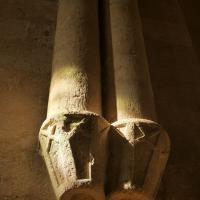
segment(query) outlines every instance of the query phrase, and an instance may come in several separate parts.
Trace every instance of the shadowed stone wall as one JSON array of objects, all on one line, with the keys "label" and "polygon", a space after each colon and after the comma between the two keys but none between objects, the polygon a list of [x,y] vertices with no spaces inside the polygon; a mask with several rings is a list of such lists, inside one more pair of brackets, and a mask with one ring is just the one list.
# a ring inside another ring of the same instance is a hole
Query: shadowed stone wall
[{"label": "shadowed stone wall", "polygon": [[[42,122],[45,118],[52,61],[52,55],[57,9],[57,0],[0,0],[0,200],[55,200],[44,163],[38,154],[37,149],[38,133]],[[172,144],[171,156],[168,165],[158,199],[163,200],[196,200],[200,199],[199,187],[200,183],[200,166],[199,162],[200,154],[199,135],[200,129],[199,123],[200,115],[200,91],[199,87],[200,81],[199,51],[200,47],[199,36],[200,24],[195,10],[199,10],[200,6],[196,0],[189,1],[185,0],[180,0],[185,16],[188,29],[176,0],[157,0],[151,1],[139,0],[141,14],[143,22],[144,35],[156,105],[159,122],[168,130]]]},{"label": "shadowed stone wall", "polygon": [[48,177],[44,163],[38,154],[37,150],[38,134],[41,124],[45,118],[46,112],[49,85],[51,64],[52,60],[52,52],[57,6],[57,1],[41,0],[28,1],[26,0],[0,0],[0,93],[0,200],[54,200],[54,195]]},{"label": "shadowed stone wall", "polygon": [[[200,83],[200,67],[198,58],[192,43],[198,44],[194,39],[192,42],[191,38],[195,32],[190,36],[188,27],[186,25],[181,9],[176,0],[158,0],[150,1],[140,0],[140,8],[143,21],[143,25],[145,41],[150,69],[152,83],[155,99],[157,113],[159,121],[167,130],[171,139],[171,153],[167,168],[161,189],[159,199],[166,200],[198,200],[200,197],[199,187],[200,181],[200,166],[199,161],[200,155],[199,136],[200,128],[199,124],[200,114],[200,91],[199,87]],[[198,22],[198,27],[200,27],[198,19],[189,15],[185,17],[190,17],[190,21],[194,21]],[[192,0],[190,3],[187,1],[183,3],[192,5]],[[197,3],[193,5],[197,6]]]}]

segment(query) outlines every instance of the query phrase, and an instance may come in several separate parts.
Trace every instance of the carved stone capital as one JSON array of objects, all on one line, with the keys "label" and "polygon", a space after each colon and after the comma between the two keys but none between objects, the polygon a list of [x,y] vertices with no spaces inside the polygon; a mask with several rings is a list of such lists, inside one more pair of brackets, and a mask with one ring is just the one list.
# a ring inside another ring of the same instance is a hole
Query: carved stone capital
[{"label": "carved stone capital", "polygon": [[155,122],[145,119],[131,118],[129,119],[121,120],[116,122],[111,125],[113,125],[109,140],[109,151],[110,153],[107,166],[107,192],[111,200],[126,199],[131,200],[140,199],[144,200],[149,199],[154,199],[157,192],[164,169],[168,158],[170,146],[169,139],[167,133],[163,130],[161,126]]},{"label": "carved stone capital", "polygon": [[45,120],[40,130],[39,136],[40,148],[46,164],[51,180],[57,199],[62,200],[66,199],[68,200],[83,199],[100,200],[104,199],[104,193],[103,189],[106,163],[106,148],[107,134],[110,128],[110,124],[104,119],[98,115],[93,113],[85,112],[83,113],[74,113],[60,114],[52,117]]}]

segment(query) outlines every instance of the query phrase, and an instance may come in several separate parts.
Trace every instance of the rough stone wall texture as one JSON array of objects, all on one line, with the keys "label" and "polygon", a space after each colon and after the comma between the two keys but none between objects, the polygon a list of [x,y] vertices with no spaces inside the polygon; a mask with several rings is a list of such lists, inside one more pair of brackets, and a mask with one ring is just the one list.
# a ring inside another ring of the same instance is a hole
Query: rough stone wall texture
[{"label": "rough stone wall texture", "polygon": [[[57,0],[0,0],[0,200],[55,200],[44,163],[36,150],[38,137],[38,132],[42,122],[45,118],[52,59],[52,50],[56,19]],[[199,136],[200,129],[199,125],[200,113],[200,94],[199,63],[198,59],[200,55],[199,28],[199,21],[193,10],[200,7],[197,1],[179,0],[184,11],[189,33],[179,12],[176,0],[157,0],[151,1],[139,0],[148,58],[158,117],[160,121],[168,131],[172,141],[172,151],[158,200],[200,200],[200,194],[199,188],[200,182],[200,166],[199,159],[200,155]],[[192,43],[193,43],[198,56],[196,57]]]},{"label": "rough stone wall texture", "polygon": [[54,196],[45,167],[44,163],[38,154],[37,150],[38,134],[42,121],[45,119],[52,59],[52,51],[57,8],[57,1],[43,0],[36,0],[32,1],[22,0],[0,0],[0,200],[53,200]]},{"label": "rough stone wall texture", "polygon": [[[199,135],[200,129],[199,125],[200,113],[200,91],[199,87],[200,81],[199,77],[200,69],[198,57],[194,50],[193,43],[199,44],[194,39],[192,42],[193,35],[191,31],[192,38],[190,37],[189,30],[186,26],[180,6],[176,0],[156,0],[152,1],[140,0],[140,8],[143,21],[143,25],[145,41],[150,69],[152,83],[155,99],[157,113],[159,121],[168,131],[172,143],[171,155],[163,181],[163,186],[161,189],[158,199],[167,200],[196,200],[200,199],[200,192],[199,188],[200,180],[200,165],[199,160],[200,156]],[[198,18],[193,17],[192,21],[199,23]],[[191,3],[185,1],[185,4],[193,4]]]},{"label": "rough stone wall texture", "polygon": [[200,33],[200,29],[199,25],[200,20],[200,16],[199,12],[200,4],[199,0],[193,0],[189,1],[185,0],[179,0],[181,7],[183,11],[184,17],[185,15],[185,20],[188,27],[189,33],[190,31],[191,38],[193,42],[194,47],[197,53],[199,58],[200,58],[200,36],[199,38]]}]

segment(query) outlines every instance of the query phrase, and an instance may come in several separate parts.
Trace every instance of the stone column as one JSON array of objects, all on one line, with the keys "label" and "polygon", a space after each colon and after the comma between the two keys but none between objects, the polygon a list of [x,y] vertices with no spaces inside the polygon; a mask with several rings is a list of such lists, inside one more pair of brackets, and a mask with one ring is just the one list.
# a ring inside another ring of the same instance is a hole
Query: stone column
[{"label": "stone column", "polygon": [[140,17],[138,11],[137,0],[110,0],[110,6],[111,28],[112,33],[113,55],[114,63],[115,79],[117,102],[117,113],[118,119],[122,119],[132,117],[144,118],[149,119],[155,120],[156,117],[152,90],[145,51],[143,38],[141,26]]},{"label": "stone column", "polygon": [[104,176],[105,172],[106,140],[108,130],[110,126],[106,121],[97,114],[101,114],[101,83],[100,72],[98,16],[98,0],[60,0],[59,3],[53,60],[52,76],[50,89],[47,118],[41,128],[39,136],[41,151],[45,161],[57,199],[66,200],[84,199],[93,200],[104,200]]},{"label": "stone column", "polygon": [[107,192],[111,199],[115,200],[120,199],[129,199],[133,200],[142,199],[151,199],[155,198],[158,187],[167,159],[169,151],[169,141],[166,132],[155,122],[156,118],[153,96],[143,38],[141,24],[137,2],[137,0],[109,0],[111,32],[112,38],[114,73],[117,110],[117,122],[112,124],[118,131],[118,136],[113,132],[110,141],[110,154],[108,168]]},{"label": "stone column", "polygon": [[60,0],[59,3],[55,41],[54,53],[53,60],[52,77],[49,97],[48,110],[48,116],[50,116],[60,112],[83,111],[88,110],[96,113],[101,114],[101,88],[100,67],[99,44],[98,17],[98,0],[87,0],[87,2],[83,0]]}]

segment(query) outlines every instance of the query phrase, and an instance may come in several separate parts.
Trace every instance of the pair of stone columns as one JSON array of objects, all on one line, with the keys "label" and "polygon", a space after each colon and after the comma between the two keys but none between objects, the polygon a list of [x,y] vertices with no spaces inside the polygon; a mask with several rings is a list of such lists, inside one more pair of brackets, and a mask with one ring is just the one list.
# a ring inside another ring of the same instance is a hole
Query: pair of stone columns
[{"label": "pair of stone columns", "polygon": [[[169,142],[166,132],[155,122],[156,118],[151,85],[145,51],[137,0],[115,0],[101,1],[109,11],[104,18],[109,26],[111,36],[112,56],[113,66],[107,65],[107,69],[101,67],[100,59],[99,30],[99,0],[60,0],[59,3],[53,60],[52,76],[50,90],[47,117],[41,128],[39,136],[40,145],[57,199],[62,200],[103,200],[106,196],[110,199],[133,200],[154,198],[166,163],[169,151]],[[109,91],[111,96],[115,94],[117,121],[112,124],[102,117],[102,99],[101,86],[102,79],[101,75],[103,70],[108,71],[112,66],[114,70],[113,78],[114,91]]]}]

